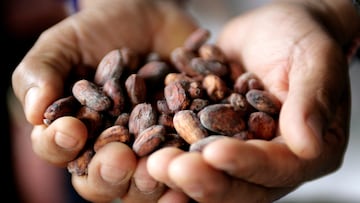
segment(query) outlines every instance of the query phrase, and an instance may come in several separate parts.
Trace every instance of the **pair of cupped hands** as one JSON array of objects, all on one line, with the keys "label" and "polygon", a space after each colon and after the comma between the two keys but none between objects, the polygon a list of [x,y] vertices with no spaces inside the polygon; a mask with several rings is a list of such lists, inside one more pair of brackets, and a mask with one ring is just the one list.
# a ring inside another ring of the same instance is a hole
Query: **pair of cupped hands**
[{"label": "pair of cupped hands", "polygon": [[[138,159],[130,147],[120,142],[109,143],[96,153],[88,167],[88,176],[72,176],[72,183],[77,192],[86,199],[93,202],[109,202],[118,197],[124,202],[186,202],[193,200],[200,202],[271,202],[284,196],[308,180],[312,180],[337,170],[341,165],[348,141],[350,112],[350,91],[346,50],[359,29],[358,21],[346,21],[347,18],[357,16],[349,1],[332,1],[332,6],[327,5],[326,1],[276,1],[242,14],[225,24],[215,42],[224,52],[229,60],[239,63],[248,71],[255,73],[262,81],[267,89],[282,102],[277,137],[270,141],[222,139],[207,145],[202,152],[185,152],[177,148],[163,148],[144,158]],[[87,140],[87,129],[81,121],[73,117],[61,117],[48,126],[43,124],[43,113],[51,103],[62,96],[67,80],[79,65],[96,67],[103,56],[110,50],[124,46],[140,53],[155,51],[166,57],[175,48],[181,45],[186,37],[199,26],[184,7],[174,1],[108,0],[96,1],[43,32],[13,73],[13,88],[17,97],[22,103],[27,120],[33,125],[31,136],[34,151],[38,156],[59,167],[64,167],[77,156]]]}]

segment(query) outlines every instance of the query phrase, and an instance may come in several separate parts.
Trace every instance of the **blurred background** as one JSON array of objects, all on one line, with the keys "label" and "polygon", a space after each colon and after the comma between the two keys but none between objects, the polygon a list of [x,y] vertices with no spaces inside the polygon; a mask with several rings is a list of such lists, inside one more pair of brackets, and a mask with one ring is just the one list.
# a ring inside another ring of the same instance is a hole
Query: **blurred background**
[{"label": "blurred background", "polygon": [[[1,123],[2,136],[0,136],[0,155],[3,165],[0,169],[0,180],[3,186],[0,193],[2,198],[9,199],[13,202],[56,203],[77,203],[86,202],[76,195],[70,184],[69,174],[65,171],[54,168],[33,155],[27,126],[13,126],[9,128],[9,116],[5,99],[8,95],[8,91],[12,71],[36,39],[40,31],[57,22],[66,15],[67,9],[61,0],[1,0],[0,46],[2,53],[0,60],[1,90],[1,111],[5,121]],[[360,152],[360,105],[360,92],[356,89],[360,87],[360,61],[354,61],[350,70],[352,90],[352,111],[350,141],[342,167],[334,173],[305,184],[294,192],[277,202],[282,203],[318,203],[322,202],[331,203],[353,203],[360,202],[360,173],[360,165],[358,156]],[[202,26],[209,29],[212,34],[211,41],[215,39],[225,22],[236,15],[266,3],[266,0],[191,0],[189,6],[190,10]],[[20,170],[22,175],[17,180],[22,180],[22,184],[13,182],[14,174]],[[18,119],[22,119],[20,109],[12,115],[20,115]],[[20,150],[27,156],[19,156],[16,150]],[[10,105],[17,105],[16,101],[11,100]],[[11,132],[15,136],[9,136]],[[20,193],[24,195],[21,198]],[[55,182],[63,185],[55,184]]]}]

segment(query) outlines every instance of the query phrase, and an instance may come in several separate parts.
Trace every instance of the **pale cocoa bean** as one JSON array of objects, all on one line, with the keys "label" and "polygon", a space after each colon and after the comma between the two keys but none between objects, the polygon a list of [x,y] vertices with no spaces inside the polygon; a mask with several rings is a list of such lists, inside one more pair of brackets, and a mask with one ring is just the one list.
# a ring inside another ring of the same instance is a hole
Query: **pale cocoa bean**
[{"label": "pale cocoa bean", "polygon": [[203,80],[202,83],[203,88],[205,89],[209,98],[213,101],[217,102],[224,99],[228,94],[229,93],[229,89],[226,84],[220,77],[213,74],[208,74],[210,75],[206,75]]},{"label": "pale cocoa bean", "polygon": [[152,106],[151,104],[145,103],[140,103],[135,106],[130,113],[129,122],[128,127],[129,125],[129,132],[133,134],[137,137],[139,133],[140,133],[147,128],[157,123],[157,116],[156,112]]},{"label": "pale cocoa bean", "polygon": [[111,98],[112,102],[112,106],[107,111],[111,116],[116,117],[123,111],[125,104],[125,98],[123,92],[123,90],[121,86],[121,82],[116,78],[110,78],[110,79],[106,81],[103,87],[103,90],[108,97]]},{"label": "pale cocoa bean", "polygon": [[74,174],[78,176],[83,176],[88,174],[88,166],[91,160],[95,153],[93,150],[94,149],[87,149],[82,152],[81,155],[74,160],[68,163],[67,165],[67,169],[69,173]]},{"label": "pale cocoa bean", "polygon": [[97,138],[94,144],[94,151],[96,152],[100,149],[107,144],[111,142],[121,142],[127,144],[131,141],[131,136],[128,129],[126,127],[119,125],[115,125],[113,126],[112,126],[103,130]]},{"label": "pale cocoa bean", "polygon": [[177,132],[187,143],[191,144],[209,135],[207,131],[202,125],[199,119],[195,113],[193,111],[189,110],[183,110],[176,113],[175,114],[173,120],[174,127]]},{"label": "pale cocoa bean", "polygon": [[272,139],[275,135],[276,131],[276,123],[274,119],[271,116],[264,112],[254,112],[250,114],[248,121],[248,127],[250,132],[254,134],[254,138],[259,139],[268,140]]},{"label": "pale cocoa bean", "polygon": [[194,80],[194,79],[188,76],[184,73],[171,73],[167,74],[164,80],[164,82],[165,86],[171,84],[173,82],[181,82],[179,81],[193,82]]},{"label": "pale cocoa bean", "polygon": [[144,79],[136,74],[132,74],[126,79],[125,83],[126,91],[132,105],[133,106],[142,103],[146,101],[147,87]]},{"label": "pale cocoa bean", "polygon": [[96,111],[104,111],[110,108],[112,104],[112,102],[110,98],[103,92],[101,88],[92,82],[89,81],[85,79],[81,79],[74,84],[72,88],[72,92],[75,98],[83,105],[85,105],[95,110]]},{"label": "pale cocoa bean", "polygon": [[132,146],[133,151],[134,151],[137,156],[142,157],[147,155],[156,150],[165,139],[165,135],[166,133],[164,126],[160,125],[153,125],[142,131],[135,140]]},{"label": "pale cocoa bean", "polygon": [[195,81],[188,83],[187,88],[187,92],[188,94],[191,99],[202,98],[204,95],[204,91],[202,87],[200,82],[196,81]]},{"label": "pale cocoa bean", "polygon": [[198,29],[192,32],[186,39],[183,45],[184,48],[191,51],[197,51],[210,37],[210,31],[207,29],[202,28],[198,28]]},{"label": "pale cocoa bean", "polygon": [[167,105],[172,112],[175,112],[186,109],[189,105],[190,104],[190,100],[188,96],[184,87],[184,84],[181,82],[174,82],[167,85],[165,86],[164,90],[164,94],[167,104]]},{"label": "pale cocoa bean", "polygon": [[229,136],[233,135],[242,131],[247,127],[240,112],[234,110],[232,106],[228,104],[213,104],[205,107],[198,113],[198,116],[202,125],[207,129],[213,132]]},{"label": "pale cocoa bean", "polygon": [[44,115],[44,124],[48,125],[55,120],[60,117],[67,116],[71,116],[75,115],[78,110],[80,106],[80,104],[76,99],[74,96],[66,96],[68,97],[61,98],[55,101],[45,110]]},{"label": "pale cocoa bean", "polygon": [[[203,44],[201,47],[200,46],[198,51],[200,57],[207,61],[215,61],[219,62],[223,64],[226,64],[227,61],[225,55],[222,51],[217,45],[213,44],[205,43],[207,44]],[[225,72],[224,75],[226,74]]]},{"label": "pale cocoa bean", "polygon": [[254,89],[250,90],[246,93],[246,98],[249,104],[253,106],[256,109],[260,111],[265,112],[272,115],[276,115],[279,114],[282,105],[280,101],[273,95],[269,92],[261,90]]},{"label": "pale cocoa bean", "polygon": [[113,78],[120,78],[124,70],[124,64],[123,57],[120,50],[119,49],[115,49],[110,51],[103,57],[98,65],[95,73],[94,80],[95,84],[102,86],[108,79]]}]

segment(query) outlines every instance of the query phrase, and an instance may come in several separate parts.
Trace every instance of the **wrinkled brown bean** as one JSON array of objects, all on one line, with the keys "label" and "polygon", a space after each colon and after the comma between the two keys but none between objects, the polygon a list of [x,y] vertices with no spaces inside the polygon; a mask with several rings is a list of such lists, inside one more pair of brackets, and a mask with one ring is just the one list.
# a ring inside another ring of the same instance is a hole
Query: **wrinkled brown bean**
[{"label": "wrinkled brown bean", "polygon": [[55,120],[60,117],[67,116],[74,116],[74,115],[79,108],[80,107],[80,103],[78,102],[74,96],[67,96],[69,97],[61,98],[55,101],[45,110],[44,115],[44,123],[48,125]]},{"label": "wrinkled brown bean", "polygon": [[186,89],[184,88],[184,84],[181,82],[174,82],[167,85],[165,86],[164,90],[164,94],[167,104],[167,105],[172,112],[175,112],[186,109],[189,105],[190,104],[190,100],[187,95],[186,93]]},{"label": "wrinkled brown bean", "polygon": [[103,57],[98,65],[95,73],[94,80],[95,84],[102,86],[108,79],[113,78],[120,78],[124,70],[124,64],[123,57],[120,50],[119,49],[115,49],[110,51]]},{"label": "wrinkled brown bean", "polygon": [[229,90],[225,82],[219,77],[213,74],[208,74],[210,75],[206,75],[203,80],[202,83],[203,88],[206,90],[207,94],[211,100],[217,102],[224,99],[228,94],[229,92]]},{"label": "wrinkled brown bean", "polygon": [[141,103],[145,102],[146,100],[147,89],[145,81],[142,77],[140,77],[136,74],[131,74],[125,81],[125,85],[127,93],[128,96],[132,105],[134,106]]},{"label": "wrinkled brown bean", "polygon": [[119,79],[115,78],[110,78],[110,79],[106,81],[103,87],[103,91],[112,101],[112,106],[107,111],[110,115],[115,117],[119,115],[123,110],[125,105],[125,99],[121,85]]},{"label": "wrinkled brown bean", "polygon": [[261,112],[254,112],[250,114],[248,122],[249,130],[254,136],[254,138],[266,140],[270,140],[271,139],[275,136],[276,130],[276,123],[274,119],[269,115],[267,113]]},{"label": "wrinkled brown bean", "polygon": [[206,130],[202,125],[199,119],[195,113],[193,111],[189,110],[183,110],[176,113],[175,114],[173,120],[174,127],[177,132],[187,143],[191,144],[207,136],[208,136],[208,132]]},{"label": "wrinkled brown bean", "polygon": [[156,150],[165,139],[166,130],[165,130],[164,126],[160,125],[153,125],[146,129],[141,132],[135,140],[132,147],[133,150],[137,156],[142,157],[147,155]]},{"label": "wrinkled brown bean", "polygon": [[93,150],[94,149],[88,149],[83,151],[81,155],[74,160],[68,163],[67,165],[67,169],[69,173],[79,176],[87,175],[88,173],[88,166],[91,160],[95,153]]},{"label": "wrinkled brown bean", "polygon": [[234,110],[233,106],[226,104],[213,104],[205,107],[198,113],[198,116],[202,125],[207,129],[213,132],[221,134],[230,136],[242,131],[247,127],[240,112]]},{"label": "wrinkled brown bean", "polygon": [[82,106],[78,112],[77,113],[76,118],[77,118],[83,122],[87,128],[89,138],[94,138],[103,126],[104,124],[104,119],[103,115],[96,111],[86,106]]},{"label": "wrinkled brown bean", "polygon": [[269,92],[261,90],[251,89],[253,90],[249,90],[246,94],[246,98],[249,104],[253,106],[256,109],[260,111],[265,112],[272,115],[276,115],[279,114],[282,105],[280,101],[273,95]]},{"label": "wrinkled brown bean", "polygon": [[75,98],[83,105],[85,105],[95,110],[96,111],[104,111],[110,108],[112,104],[112,102],[110,98],[103,92],[101,88],[94,83],[85,79],[82,79],[78,81],[73,85],[72,92]]},{"label": "wrinkled brown bean", "polygon": [[137,137],[139,133],[140,133],[147,128],[157,123],[157,116],[156,112],[152,106],[150,105],[152,104],[145,103],[141,103],[136,105],[130,113],[129,122],[128,127],[129,125],[129,132],[133,134]]},{"label": "wrinkled brown bean", "polygon": [[113,142],[121,142],[127,144],[131,141],[131,136],[128,129],[126,127],[118,125],[113,125],[115,126],[112,126],[103,130],[97,138],[94,144],[94,151],[96,152],[101,148],[108,143]]}]

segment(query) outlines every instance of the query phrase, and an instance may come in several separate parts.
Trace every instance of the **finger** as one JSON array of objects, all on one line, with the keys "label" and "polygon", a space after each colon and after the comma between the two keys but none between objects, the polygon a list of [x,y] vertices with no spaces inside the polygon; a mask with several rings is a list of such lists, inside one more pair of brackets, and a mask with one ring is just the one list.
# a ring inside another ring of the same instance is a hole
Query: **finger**
[{"label": "finger", "polygon": [[76,191],[84,198],[92,202],[109,202],[114,199],[123,196],[127,193],[131,178],[136,168],[137,161],[134,153],[127,145],[117,142],[113,142],[106,145],[98,151],[96,153],[88,166],[88,175],[82,176],[72,175],[72,183]]},{"label": "finger", "polygon": [[79,61],[79,57],[75,51],[76,50],[75,43],[73,43],[75,36],[74,32],[69,23],[60,23],[42,34],[33,47],[26,55],[14,71],[12,77],[12,83],[15,94],[20,101],[24,108],[26,119],[32,124],[36,125],[41,124],[43,112],[50,104],[52,102],[63,94],[65,78],[66,79],[71,67]]},{"label": "finger", "polygon": [[184,193],[183,192],[170,189],[169,189],[162,195],[158,202],[159,203],[170,203],[168,202],[175,203],[188,203],[189,201],[189,197]]},{"label": "finger", "polygon": [[150,203],[153,202],[157,202],[161,195],[165,192],[166,188],[164,184],[159,182],[150,176],[149,174],[146,166],[147,158],[141,158],[138,162],[138,164],[134,174],[132,178],[131,184],[128,192],[124,198],[122,198],[122,201],[132,203],[139,203],[146,202]]},{"label": "finger", "polygon": [[147,163],[147,167],[149,171],[149,174],[157,180],[164,183],[169,187],[173,189],[178,189],[177,186],[173,183],[168,174],[167,171],[171,161],[178,156],[186,152],[174,147],[165,147],[167,148],[163,148],[156,151],[150,155]]},{"label": "finger", "polygon": [[41,125],[35,126],[31,134],[33,149],[36,154],[43,159],[47,160],[47,161],[56,165],[64,166],[68,162],[74,159],[84,146],[86,142],[87,138],[87,130],[85,125],[79,120],[75,118],[71,117],[63,117],[56,120],[49,126]]},{"label": "finger", "polygon": [[[334,116],[336,108],[344,94],[347,94],[347,85],[349,80],[347,74],[347,65],[346,60],[339,48],[332,40],[321,34],[312,34],[315,35],[306,39],[301,46],[308,47],[305,51],[299,50],[295,50],[293,62],[289,75],[289,92],[281,111],[279,121],[281,135],[283,135],[286,142],[294,153],[301,157],[311,159],[319,156],[323,149],[323,136]],[[310,45],[316,42],[316,47]]]},{"label": "finger", "polygon": [[231,187],[231,183],[228,177],[222,172],[215,169],[211,167],[204,161],[199,153],[185,153],[180,155],[171,161],[167,171],[172,181],[188,195],[192,198],[200,202],[222,202],[219,200],[224,200],[224,195],[226,194],[226,190]]}]

